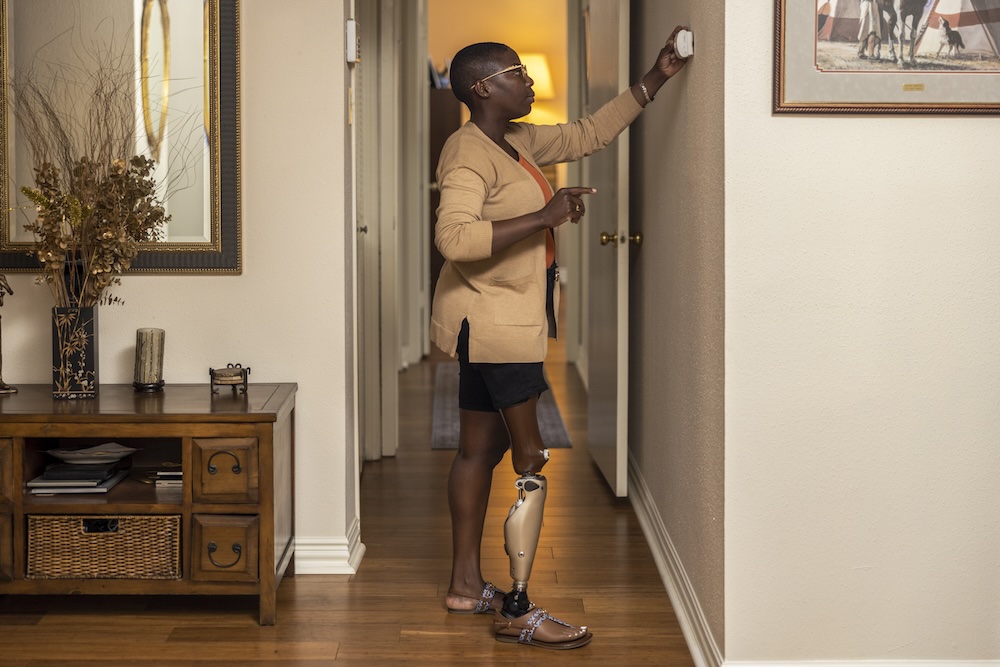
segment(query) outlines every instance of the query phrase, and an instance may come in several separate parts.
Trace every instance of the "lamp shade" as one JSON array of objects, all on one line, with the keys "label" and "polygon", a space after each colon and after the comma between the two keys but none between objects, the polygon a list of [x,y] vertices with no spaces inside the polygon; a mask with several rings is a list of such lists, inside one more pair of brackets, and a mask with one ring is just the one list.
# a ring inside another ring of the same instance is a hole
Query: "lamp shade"
[{"label": "lamp shade", "polygon": [[555,93],[550,69],[545,55],[538,53],[529,53],[520,55],[521,63],[526,66],[528,74],[534,82],[533,89],[536,99],[542,100],[555,98]]}]

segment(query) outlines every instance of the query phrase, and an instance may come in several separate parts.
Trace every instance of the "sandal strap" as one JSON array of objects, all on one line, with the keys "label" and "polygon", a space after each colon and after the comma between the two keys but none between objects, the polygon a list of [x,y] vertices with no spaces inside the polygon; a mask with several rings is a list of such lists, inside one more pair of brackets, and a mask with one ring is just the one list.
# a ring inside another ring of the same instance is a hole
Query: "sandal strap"
[{"label": "sandal strap", "polygon": [[528,644],[532,643],[533,634],[538,627],[547,619],[569,628],[573,627],[570,624],[550,615],[543,609],[537,608],[528,619],[525,626],[520,633],[518,642]]},{"label": "sandal strap", "polygon": [[474,611],[476,613],[482,614],[491,611],[491,602],[498,592],[493,583],[489,582],[486,582],[482,593]]}]

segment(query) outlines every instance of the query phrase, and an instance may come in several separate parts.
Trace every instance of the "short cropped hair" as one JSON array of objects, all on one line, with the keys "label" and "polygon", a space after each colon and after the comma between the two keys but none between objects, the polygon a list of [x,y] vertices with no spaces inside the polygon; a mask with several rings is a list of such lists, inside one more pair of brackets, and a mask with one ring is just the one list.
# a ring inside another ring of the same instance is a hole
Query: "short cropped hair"
[{"label": "short cropped hair", "polygon": [[472,88],[476,82],[494,73],[503,61],[504,56],[513,51],[507,45],[493,42],[482,42],[467,46],[459,51],[452,60],[449,74],[452,88],[455,95],[461,102],[471,107],[472,95]]}]

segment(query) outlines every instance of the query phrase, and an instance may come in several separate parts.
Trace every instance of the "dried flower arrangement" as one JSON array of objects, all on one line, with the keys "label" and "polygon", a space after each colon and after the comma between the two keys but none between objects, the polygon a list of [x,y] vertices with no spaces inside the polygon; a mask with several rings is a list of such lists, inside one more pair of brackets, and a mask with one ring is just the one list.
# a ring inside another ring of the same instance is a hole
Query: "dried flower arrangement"
[{"label": "dried flower arrangement", "polygon": [[141,156],[133,156],[130,160],[114,159],[109,166],[83,157],[76,161],[72,174],[64,181],[60,170],[48,161],[35,169],[35,187],[23,187],[22,191],[37,207],[37,219],[24,227],[35,236],[34,253],[42,266],[42,280],[49,285],[57,306],[89,306],[98,304],[108,286],[120,283],[120,275],[129,268],[142,243],[156,240],[158,230],[167,219],[162,205],[158,201],[151,173],[153,161]]},{"label": "dried flower arrangement", "polygon": [[18,75],[11,82],[14,115],[34,157],[34,187],[24,186],[20,190],[36,207],[37,217],[23,227],[34,235],[33,254],[42,266],[38,281],[49,285],[57,307],[90,306],[119,300],[105,293],[107,287],[120,283],[120,275],[130,267],[142,243],[156,241],[168,220],[153,177],[154,161],[135,153],[134,76],[130,62],[106,54],[93,57],[95,61],[76,80],[63,71],[43,77],[31,72]]}]

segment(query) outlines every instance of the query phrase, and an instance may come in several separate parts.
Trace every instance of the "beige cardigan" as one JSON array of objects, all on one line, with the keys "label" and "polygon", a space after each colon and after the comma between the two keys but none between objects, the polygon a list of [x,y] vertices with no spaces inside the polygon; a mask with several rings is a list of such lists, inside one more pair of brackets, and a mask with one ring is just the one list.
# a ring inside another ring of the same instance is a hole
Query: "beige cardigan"
[{"label": "beige cardigan", "polygon": [[[432,309],[431,340],[450,356],[456,356],[457,339],[463,319],[470,321],[470,360],[478,363],[543,362],[547,349],[545,234],[543,230],[492,256],[492,220],[505,220],[540,210],[546,202],[533,176],[469,121],[446,141],[436,172],[441,196],[435,229],[435,242],[445,259],[436,288]],[[541,166],[580,159],[608,145],[643,110],[628,89],[587,118],[568,124],[544,127],[525,123],[509,123],[505,136],[510,145],[531,164]],[[555,305],[558,313],[558,284]]]}]

